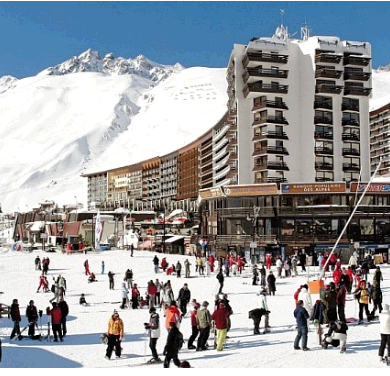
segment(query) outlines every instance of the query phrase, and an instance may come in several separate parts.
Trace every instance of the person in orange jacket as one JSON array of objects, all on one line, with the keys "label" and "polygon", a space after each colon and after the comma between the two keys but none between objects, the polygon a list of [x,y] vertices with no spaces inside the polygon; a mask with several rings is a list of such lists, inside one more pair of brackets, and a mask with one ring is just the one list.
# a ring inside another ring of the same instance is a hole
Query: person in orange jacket
[{"label": "person in orange jacket", "polygon": [[106,334],[108,338],[108,341],[105,359],[111,359],[111,355],[115,347],[115,352],[116,358],[120,358],[121,354],[121,342],[124,337],[124,325],[122,320],[119,316],[118,312],[115,309],[113,314],[109,320],[108,325],[108,329]]},{"label": "person in orange jacket", "polygon": [[63,338],[61,326],[61,321],[62,315],[61,310],[57,303],[58,302],[52,302],[52,304],[53,308],[50,310],[49,306],[46,311],[47,311],[47,315],[51,316],[52,329],[54,338],[54,342],[58,342],[58,336],[59,338],[62,343],[63,339]]},{"label": "person in orange jacket", "polygon": [[179,326],[181,318],[181,313],[179,309],[177,307],[176,301],[172,300],[170,306],[168,306],[165,312],[166,322],[165,321],[165,326],[168,331],[170,330],[170,322],[175,322],[177,326]]}]

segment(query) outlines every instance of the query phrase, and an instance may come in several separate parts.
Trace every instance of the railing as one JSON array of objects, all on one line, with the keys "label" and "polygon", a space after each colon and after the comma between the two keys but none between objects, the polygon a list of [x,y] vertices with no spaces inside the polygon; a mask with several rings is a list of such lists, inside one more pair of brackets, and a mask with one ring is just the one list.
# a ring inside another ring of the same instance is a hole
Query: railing
[{"label": "railing", "polygon": [[267,53],[257,52],[248,52],[244,57],[242,61],[243,66],[246,68],[250,62],[270,62],[275,63],[286,64],[288,61],[288,55],[280,55]]},{"label": "railing", "polygon": [[288,107],[285,102],[277,101],[265,100],[267,101],[256,103],[254,103],[252,110],[253,111],[264,108],[268,107],[271,108],[285,109],[288,110]]}]

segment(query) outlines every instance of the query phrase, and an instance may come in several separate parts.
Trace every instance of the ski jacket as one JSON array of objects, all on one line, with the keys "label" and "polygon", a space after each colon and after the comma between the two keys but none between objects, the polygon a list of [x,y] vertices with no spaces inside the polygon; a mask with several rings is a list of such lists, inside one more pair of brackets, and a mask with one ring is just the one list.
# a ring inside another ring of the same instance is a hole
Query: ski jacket
[{"label": "ski jacket", "polygon": [[196,328],[198,324],[197,323],[196,317],[197,315],[197,309],[194,309],[191,313],[191,326],[196,326]]},{"label": "ski jacket", "polygon": [[215,321],[215,327],[218,329],[227,329],[228,327],[228,317],[231,315],[226,307],[223,308],[219,308],[215,311],[213,313],[211,317],[211,320]]},{"label": "ski jacket", "polygon": [[125,282],[123,282],[122,285],[122,291],[121,289],[122,295],[122,299],[126,299],[128,296],[129,291],[127,287]]},{"label": "ski jacket", "polygon": [[157,291],[157,286],[155,284],[151,284],[148,286],[147,293],[148,291],[148,295],[154,295],[152,296],[156,295]]},{"label": "ski jacket", "polygon": [[182,288],[179,290],[178,301],[179,299],[182,303],[184,302],[188,303],[190,301],[191,297],[191,293],[189,289],[186,289]]},{"label": "ski jacket", "polygon": [[299,298],[298,298],[302,288],[301,286],[300,288],[298,288],[296,292],[294,294],[294,299],[297,306],[298,304]]},{"label": "ski jacket", "polygon": [[383,309],[381,313],[379,313],[380,328],[380,333],[389,335],[390,333],[390,311],[387,309]]},{"label": "ski jacket", "polygon": [[318,321],[319,324],[323,324],[324,322],[324,314],[323,314],[326,308],[326,306],[319,300],[317,300],[313,308],[313,311],[311,315],[310,320],[314,321]]},{"label": "ski jacket", "polygon": [[155,312],[151,314],[150,319],[148,324],[149,326],[149,334],[150,338],[159,338],[160,336],[160,321],[159,314]]},{"label": "ski jacket", "polygon": [[134,299],[139,297],[140,295],[140,293],[137,287],[134,285],[132,289],[132,298]]},{"label": "ski jacket", "polygon": [[348,327],[347,324],[338,320],[334,322],[331,322],[329,326],[329,330],[327,334],[329,337],[333,332],[338,333],[347,334]]},{"label": "ski jacket", "polygon": [[337,293],[337,305],[339,306],[343,306],[345,307],[346,298],[347,290],[345,286],[341,286],[343,287],[340,287]]},{"label": "ski jacket", "polygon": [[165,312],[166,320],[166,321],[165,325],[168,330],[170,327],[170,322],[176,322],[176,324],[179,324],[181,316],[181,314],[179,310],[176,306],[172,306],[172,305],[168,307]]},{"label": "ski jacket", "polygon": [[13,303],[11,306],[10,314],[13,321],[21,321],[21,316],[19,308],[19,304]]},{"label": "ski jacket", "polygon": [[307,320],[309,319],[309,315],[306,309],[302,306],[297,306],[295,310],[294,311],[294,317],[296,318],[297,326],[302,328],[308,326],[308,324]]},{"label": "ski jacket", "polygon": [[307,289],[304,287],[303,287],[300,292],[298,296],[298,301],[301,300],[303,301],[303,307],[308,311],[309,315],[311,314],[313,307],[311,296]]},{"label": "ski jacket", "polygon": [[57,305],[56,307],[52,307],[54,308],[50,310],[49,313],[51,315],[52,323],[53,325],[60,324],[62,316],[60,308]]},{"label": "ski jacket", "polygon": [[69,312],[69,308],[67,302],[64,300],[63,300],[58,303],[58,307],[60,308],[61,312],[63,318],[67,316]]},{"label": "ski jacket", "polygon": [[378,303],[379,301],[381,304],[382,300],[382,293],[381,288],[377,285],[373,285],[370,292],[370,299],[374,300],[373,301]]},{"label": "ski jacket", "polygon": [[110,335],[119,335],[122,339],[124,335],[124,327],[122,319],[118,318],[114,318],[114,316],[112,316],[109,321],[108,326],[107,334]]},{"label": "ski jacket", "polygon": [[202,329],[209,327],[211,323],[211,314],[209,310],[205,307],[203,306],[198,309],[196,316],[197,323],[199,328]]},{"label": "ski jacket", "polygon": [[38,315],[37,308],[33,305],[34,306],[28,305],[26,309],[26,316],[29,322],[29,323],[34,322],[36,322],[38,319]]},{"label": "ski jacket", "polygon": [[179,350],[179,334],[180,332],[177,326],[173,326],[175,327],[170,328],[167,338],[167,340],[166,344],[164,348],[164,354],[167,355],[172,356],[173,354],[177,354]]},{"label": "ski jacket", "polygon": [[171,303],[174,299],[174,295],[172,290],[170,289],[165,288],[161,291],[163,292],[162,296],[162,300],[165,304],[170,305],[171,305]]},{"label": "ski jacket", "polygon": [[258,307],[261,308],[262,308],[267,311],[269,310],[268,307],[266,295],[265,295],[261,293],[259,295],[259,303]]}]

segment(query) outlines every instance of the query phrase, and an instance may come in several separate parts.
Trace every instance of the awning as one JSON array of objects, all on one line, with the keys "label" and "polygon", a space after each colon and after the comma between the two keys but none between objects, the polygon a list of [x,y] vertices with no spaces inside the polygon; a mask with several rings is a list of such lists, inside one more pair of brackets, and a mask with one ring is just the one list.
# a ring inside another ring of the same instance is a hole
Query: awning
[{"label": "awning", "polygon": [[165,240],[165,243],[172,243],[178,241],[185,238],[183,237],[185,236],[181,236],[178,235],[174,236]]},{"label": "awning", "polygon": [[148,249],[152,248],[152,241],[148,240],[138,245],[138,249]]}]

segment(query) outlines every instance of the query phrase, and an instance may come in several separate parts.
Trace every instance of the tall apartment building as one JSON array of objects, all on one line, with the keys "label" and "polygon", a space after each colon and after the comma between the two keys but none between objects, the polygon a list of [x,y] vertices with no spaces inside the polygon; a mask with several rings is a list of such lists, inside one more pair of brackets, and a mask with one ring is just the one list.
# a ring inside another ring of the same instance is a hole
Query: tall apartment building
[{"label": "tall apartment building", "polygon": [[390,174],[390,163],[389,159],[390,155],[390,104],[387,104],[370,112],[370,143],[371,171],[375,171],[382,158],[381,166],[378,171],[378,175],[386,175]]},{"label": "tall apartment building", "polygon": [[366,42],[343,41],[336,37],[310,37],[306,28],[302,29],[302,39],[290,39],[286,30],[282,25],[271,38],[253,38],[247,45],[235,44],[231,53],[227,69],[229,113],[236,114],[235,123],[237,127],[237,184],[297,182],[303,183],[316,182],[349,182],[358,180],[360,172],[362,181],[368,181],[370,176],[369,125],[369,100],[371,93],[371,45]]}]

